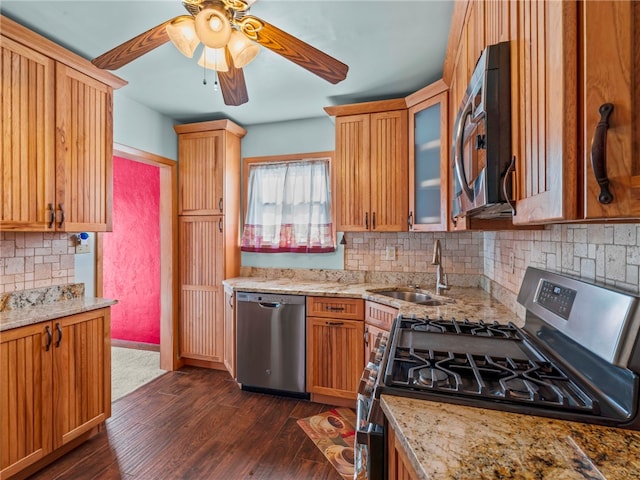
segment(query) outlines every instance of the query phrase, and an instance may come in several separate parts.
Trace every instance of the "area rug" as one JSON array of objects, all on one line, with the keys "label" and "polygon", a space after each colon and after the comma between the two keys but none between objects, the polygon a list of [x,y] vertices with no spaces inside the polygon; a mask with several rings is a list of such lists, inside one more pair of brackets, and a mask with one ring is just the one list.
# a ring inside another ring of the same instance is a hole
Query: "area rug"
[{"label": "area rug", "polygon": [[331,464],[345,480],[353,480],[354,472],[354,446],[356,417],[354,412],[347,408],[338,408],[296,421],[309,437],[322,452]]},{"label": "area rug", "polygon": [[159,368],[159,352],[117,347],[112,347],[112,401],[115,401],[140,387],[166,372],[166,371]]}]

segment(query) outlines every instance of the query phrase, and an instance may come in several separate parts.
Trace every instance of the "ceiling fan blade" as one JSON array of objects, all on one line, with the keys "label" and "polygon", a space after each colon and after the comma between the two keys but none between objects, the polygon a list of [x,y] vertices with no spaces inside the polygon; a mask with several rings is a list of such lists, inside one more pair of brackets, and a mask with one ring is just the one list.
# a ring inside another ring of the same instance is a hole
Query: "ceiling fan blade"
[{"label": "ceiling fan blade", "polygon": [[127,41],[92,60],[92,63],[99,68],[109,70],[116,70],[134,60],[169,41],[169,37],[166,31],[166,26],[178,17],[176,17],[152,28],[145,32]]},{"label": "ceiling fan blade", "polygon": [[258,22],[263,26],[252,33],[258,43],[317,75],[331,83],[335,84],[345,79],[349,68],[347,65],[297,38],[259,18],[248,15],[242,19],[242,23]]},{"label": "ceiling fan blade", "polygon": [[228,48],[225,48],[226,59],[229,69],[227,72],[218,72],[218,75],[220,86],[225,105],[238,106],[248,102],[248,95],[243,70],[234,66],[232,58]]}]

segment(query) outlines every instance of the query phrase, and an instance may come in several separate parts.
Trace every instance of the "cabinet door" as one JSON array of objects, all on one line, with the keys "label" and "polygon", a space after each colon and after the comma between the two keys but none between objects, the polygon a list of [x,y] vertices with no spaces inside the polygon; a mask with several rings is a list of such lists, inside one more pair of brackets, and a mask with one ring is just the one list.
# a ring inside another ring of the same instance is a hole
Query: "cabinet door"
[{"label": "cabinet door", "polygon": [[356,399],[358,383],[364,367],[363,362],[364,351],[363,344],[364,322],[351,320],[334,320],[325,318],[307,317],[307,390],[312,393],[351,399]]},{"label": "cabinet door", "polygon": [[207,361],[222,362],[224,354],[224,331],[223,288],[221,283],[224,269],[223,240],[223,216],[181,216],[179,219],[181,256],[180,261],[180,282],[181,286],[180,313],[180,353],[183,357]]},{"label": "cabinet door", "polygon": [[[640,84],[637,77],[640,47],[640,3],[632,1],[608,1],[604,2],[581,2],[583,61],[581,67],[583,96],[581,101],[585,119],[582,134],[583,153],[582,158],[585,177],[584,214],[585,219],[640,217],[640,122],[637,109],[640,105]],[[609,189],[613,197],[612,203],[604,204],[598,200],[601,190],[596,180],[591,163],[591,143],[600,117],[599,108],[606,103],[613,103],[613,110],[609,119],[606,148],[606,174],[609,180]]]},{"label": "cabinet door", "polygon": [[336,182],[335,202],[337,231],[368,231],[371,225],[370,212],[370,180],[372,173],[370,167],[370,114],[336,116],[335,176]]},{"label": "cabinet door", "polygon": [[55,143],[54,136],[55,68],[54,61],[5,37],[0,37],[1,66],[0,71],[0,131],[3,135],[0,159],[0,189],[2,196],[0,203],[0,230],[46,231],[55,227],[50,217],[54,214],[55,192]]},{"label": "cabinet door", "polygon": [[235,303],[235,296],[233,292],[225,291],[224,298],[224,365],[234,379],[236,376],[236,347],[235,349],[236,341]]},{"label": "cabinet door", "polygon": [[75,70],[60,64],[56,64],[56,187],[57,229],[74,232],[83,231],[103,232],[112,230],[112,143],[113,135],[112,112],[112,88]]},{"label": "cabinet door", "polygon": [[409,220],[411,231],[447,231],[448,196],[448,175],[449,159],[447,126],[448,116],[447,91],[440,94],[413,107],[409,111]]},{"label": "cabinet door", "polygon": [[66,317],[53,321],[53,387],[54,407],[53,423],[54,429],[54,448],[60,447],[103,422],[110,416],[111,406],[111,391],[110,310],[107,308]]},{"label": "cabinet door", "polygon": [[417,480],[419,477],[415,469],[409,460],[404,450],[404,446],[398,440],[395,432],[391,426],[386,427],[387,437],[387,449],[388,455],[387,460],[387,480]]},{"label": "cabinet door", "polygon": [[370,218],[370,231],[391,231],[395,232],[408,230],[408,138],[407,110],[371,114],[371,145],[370,149],[371,157],[371,180],[370,193],[371,197]]},{"label": "cabinet door", "polygon": [[184,215],[211,215],[222,214],[224,207],[223,203],[224,141],[224,131],[207,131],[183,134],[179,134],[179,214]]},{"label": "cabinet door", "polygon": [[517,65],[517,78],[512,78],[512,89],[516,88],[518,104],[512,104],[512,110],[517,109],[519,117],[513,125],[512,143],[517,162],[517,212],[513,219],[514,224],[532,224],[575,219],[577,212],[577,110],[575,95],[577,80],[576,56],[577,46],[577,17],[576,2],[565,2],[525,0],[517,2],[517,41],[512,43],[512,59]]},{"label": "cabinet door", "polygon": [[51,430],[52,412],[52,398],[51,394],[52,378],[52,348],[50,344],[51,323],[47,322],[2,332],[0,344],[0,468],[0,478],[6,478],[10,476],[42,458],[52,450],[52,434]]}]

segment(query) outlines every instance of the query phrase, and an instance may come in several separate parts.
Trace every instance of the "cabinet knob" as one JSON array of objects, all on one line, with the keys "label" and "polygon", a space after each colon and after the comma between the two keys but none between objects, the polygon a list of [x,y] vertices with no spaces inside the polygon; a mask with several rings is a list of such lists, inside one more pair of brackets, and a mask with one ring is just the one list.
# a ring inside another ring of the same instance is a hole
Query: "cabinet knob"
[{"label": "cabinet knob", "polygon": [[609,189],[609,181],[607,173],[606,157],[607,137],[607,133],[609,126],[609,118],[615,106],[610,103],[605,103],[599,107],[600,120],[596,127],[592,141],[591,148],[591,163],[596,181],[600,187],[600,193],[597,200],[602,204],[610,204],[613,200],[613,195]]}]

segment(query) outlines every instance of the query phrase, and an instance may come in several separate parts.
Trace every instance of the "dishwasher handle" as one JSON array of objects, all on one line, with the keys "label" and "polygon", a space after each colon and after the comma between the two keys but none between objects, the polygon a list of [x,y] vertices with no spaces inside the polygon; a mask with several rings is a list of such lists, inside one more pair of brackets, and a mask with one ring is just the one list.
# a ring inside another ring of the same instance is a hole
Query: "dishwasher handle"
[{"label": "dishwasher handle", "polygon": [[282,303],[270,302],[257,302],[258,304],[261,308],[270,309],[276,309],[280,308],[281,304]]}]

